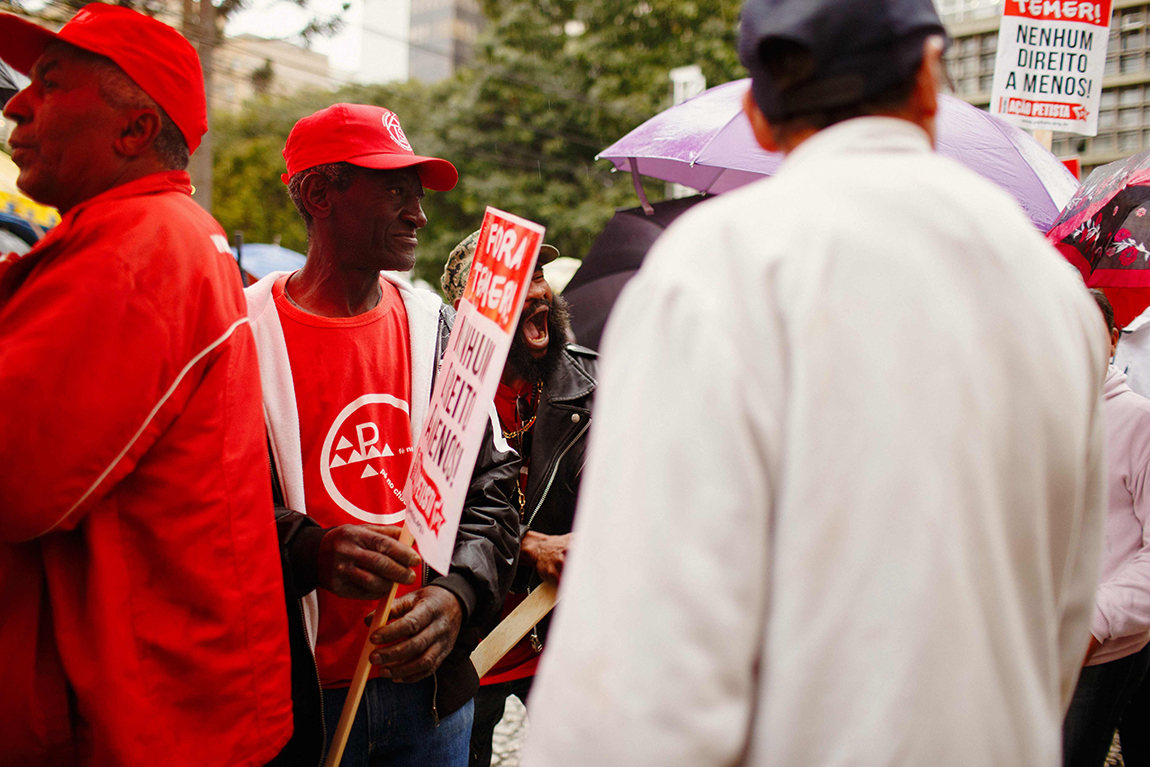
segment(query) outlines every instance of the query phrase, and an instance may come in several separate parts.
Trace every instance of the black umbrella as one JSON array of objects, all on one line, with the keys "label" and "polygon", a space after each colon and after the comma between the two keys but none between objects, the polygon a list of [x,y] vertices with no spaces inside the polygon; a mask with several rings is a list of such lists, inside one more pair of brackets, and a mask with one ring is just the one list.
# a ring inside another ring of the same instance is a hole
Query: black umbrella
[{"label": "black umbrella", "polygon": [[637,272],[651,246],[669,224],[686,210],[709,196],[700,195],[654,203],[654,212],[648,216],[641,207],[617,211],[593,244],[578,270],[561,293],[570,305],[572,329],[579,343],[597,350],[607,318],[622,288]]},{"label": "black umbrella", "polygon": [[5,62],[0,61],[0,107],[6,104],[9,99],[28,84],[28,79],[12,70]]}]

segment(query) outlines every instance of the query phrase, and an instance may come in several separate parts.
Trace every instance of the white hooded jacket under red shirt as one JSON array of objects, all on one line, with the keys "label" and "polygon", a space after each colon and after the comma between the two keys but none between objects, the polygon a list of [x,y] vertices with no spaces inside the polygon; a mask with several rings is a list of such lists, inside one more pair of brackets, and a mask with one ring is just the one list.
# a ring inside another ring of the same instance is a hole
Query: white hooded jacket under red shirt
[{"label": "white hooded jacket under red shirt", "polygon": [[291,734],[290,662],[281,570],[269,487],[256,355],[236,266],[219,225],[192,200],[186,172],[158,173],[114,188],[78,205],[28,255],[0,263],[0,510],[0,765],[262,765],[275,756]]}]

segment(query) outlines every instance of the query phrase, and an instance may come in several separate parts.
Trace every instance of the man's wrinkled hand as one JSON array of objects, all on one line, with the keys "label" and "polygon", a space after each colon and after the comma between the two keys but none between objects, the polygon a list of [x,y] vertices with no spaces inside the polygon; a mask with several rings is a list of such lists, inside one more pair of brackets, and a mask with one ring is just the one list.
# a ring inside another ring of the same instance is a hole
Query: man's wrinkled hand
[{"label": "man's wrinkled hand", "polygon": [[417,682],[433,674],[454,647],[462,622],[462,608],[456,596],[446,589],[432,585],[397,598],[393,604],[390,622],[370,636],[371,642],[382,646],[371,653],[370,663],[381,667],[383,676],[402,683]]},{"label": "man's wrinkled hand", "polygon": [[523,537],[521,551],[524,563],[533,565],[541,579],[555,583],[559,582],[565,562],[566,555],[572,540],[573,534],[569,533],[557,536],[540,534],[534,531],[527,531]]},{"label": "man's wrinkled hand", "polygon": [[411,570],[422,562],[414,549],[399,542],[400,528],[391,526],[369,525],[344,525],[328,530],[321,540],[318,559],[318,575],[320,586],[341,597],[365,600],[377,600],[386,596],[394,582],[409,584],[415,582],[416,574]]}]

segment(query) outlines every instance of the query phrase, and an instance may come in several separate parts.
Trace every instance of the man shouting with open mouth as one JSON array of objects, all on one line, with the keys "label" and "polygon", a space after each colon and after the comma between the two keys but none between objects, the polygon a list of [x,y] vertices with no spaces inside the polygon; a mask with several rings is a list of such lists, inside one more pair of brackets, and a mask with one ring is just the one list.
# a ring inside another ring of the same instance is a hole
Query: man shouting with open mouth
[{"label": "man shouting with open mouth", "polygon": [[[504,436],[522,457],[519,492],[522,538],[518,574],[501,612],[504,617],[545,579],[558,583],[568,549],[583,464],[595,384],[596,352],[568,342],[571,334],[566,301],[552,292],[542,268],[560,255],[558,249],[543,244],[495,399]],[[470,767],[488,767],[491,759],[493,730],[503,715],[506,698],[512,694],[526,702],[549,625],[546,618],[484,676],[475,701],[475,716],[472,730]],[[455,247],[449,257],[441,283],[446,301],[457,306],[465,287],[479,233],[475,231]]]}]

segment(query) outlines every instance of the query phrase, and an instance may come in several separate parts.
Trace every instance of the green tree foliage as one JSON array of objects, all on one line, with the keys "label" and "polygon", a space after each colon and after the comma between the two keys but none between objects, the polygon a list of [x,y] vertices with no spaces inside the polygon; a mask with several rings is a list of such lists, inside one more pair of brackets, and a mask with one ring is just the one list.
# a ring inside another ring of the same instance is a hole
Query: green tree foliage
[{"label": "green tree foliage", "polygon": [[[581,258],[616,208],[638,204],[629,174],[610,173],[610,162],[594,160],[596,153],[671,103],[670,68],[698,63],[712,86],[743,76],[736,52],[738,8],[737,0],[648,0],[639,3],[601,0],[485,0],[489,23],[473,64],[442,83],[345,88],[334,95],[310,93],[286,101],[253,103],[237,118],[217,122],[215,213],[228,230],[243,228],[248,241],[269,241],[278,233],[284,246],[303,250],[304,233],[278,177],[284,166],[279,153],[294,120],[337,100],[384,105],[398,114],[417,153],[449,158],[460,169],[461,183],[451,193],[429,193],[424,204],[430,223],[421,235],[416,274],[436,285],[447,255],[454,244],[479,226],[486,204],[541,222],[548,228],[547,238],[565,254]],[[663,183],[650,182],[645,187],[652,201],[662,198]]]}]

